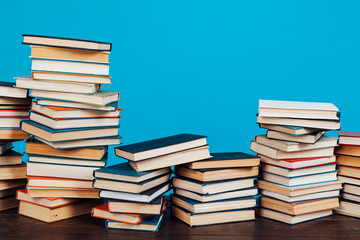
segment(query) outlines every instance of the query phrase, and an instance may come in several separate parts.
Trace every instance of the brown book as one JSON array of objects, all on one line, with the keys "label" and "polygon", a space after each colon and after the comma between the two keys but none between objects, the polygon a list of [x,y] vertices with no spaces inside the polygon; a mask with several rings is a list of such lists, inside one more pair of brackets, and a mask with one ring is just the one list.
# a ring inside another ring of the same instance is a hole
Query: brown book
[{"label": "brown book", "polygon": [[175,166],[175,173],[180,176],[197,180],[198,181],[208,182],[209,181],[218,181],[230,179],[242,178],[253,177],[257,176],[259,171],[259,167],[255,167],[233,168],[228,169],[210,170],[194,170],[186,168],[181,166],[177,166],[176,168]]},{"label": "brown book", "polygon": [[265,208],[272,209],[276,211],[285,213],[291,215],[299,215],[304,214],[331,209],[339,207],[339,197],[321,199],[315,200],[302,201],[293,203],[290,203],[264,196],[260,197],[261,206]]},{"label": "brown book", "polygon": [[30,136],[29,134],[24,132],[19,129],[0,129],[0,139],[13,140],[22,140],[30,138]]},{"label": "brown book", "polygon": [[109,54],[108,52],[104,52],[85,50],[81,50],[61,48],[51,47],[35,46],[31,46],[31,58],[55,59],[63,60],[78,61],[93,62],[104,63],[108,63],[109,61]]},{"label": "brown book", "polygon": [[2,211],[18,207],[19,203],[14,196],[10,196],[12,197],[2,198],[0,200],[0,211]]},{"label": "brown book", "polygon": [[90,213],[92,208],[102,202],[101,200],[86,200],[88,201],[83,201],[55,208],[50,208],[31,203],[23,201],[20,201],[19,214],[33,218],[42,221],[50,223],[69,218]]},{"label": "brown book", "polygon": [[22,186],[26,185],[27,180],[26,179],[25,177],[24,179],[10,180],[0,180],[0,191],[3,190],[9,189]]},{"label": "brown book", "polygon": [[341,145],[336,148],[335,149],[335,154],[340,154],[354,156],[360,157],[360,146],[345,145]]},{"label": "brown book", "polygon": [[4,180],[19,179],[25,179],[27,175],[27,167],[25,163],[18,165],[4,166],[0,167],[0,180]]},{"label": "brown book", "polygon": [[63,157],[72,158],[84,159],[101,160],[107,151],[107,146],[101,147],[90,147],[66,149],[56,149],[49,146],[41,142],[37,141],[33,139],[29,139],[27,142],[26,149],[25,153],[30,154],[44,155],[51,156]]},{"label": "brown book", "polygon": [[340,165],[338,167],[339,172],[338,174],[342,176],[344,176],[356,178],[360,178],[360,168],[355,167],[351,167]]},{"label": "brown book", "polygon": [[336,159],[337,159],[337,162],[341,165],[351,166],[356,167],[360,167],[360,157],[351,156],[343,155],[338,155]]}]

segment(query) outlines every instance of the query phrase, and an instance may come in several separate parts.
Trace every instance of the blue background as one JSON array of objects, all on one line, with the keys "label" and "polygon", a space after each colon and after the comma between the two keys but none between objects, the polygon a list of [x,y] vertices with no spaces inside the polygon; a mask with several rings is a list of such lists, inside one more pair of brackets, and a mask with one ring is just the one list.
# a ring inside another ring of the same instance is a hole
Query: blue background
[{"label": "blue background", "polygon": [[[30,47],[21,43],[23,33],[76,38],[112,42],[113,46],[110,58],[113,85],[104,88],[121,92],[120,105],[123,109],[121,123],[121,132],[125,144],[186,132],[207,135],[211,151],[240,151],[249,152],[249,144],[255,135],[264,132],[255,124],[259,99],[332,102],[342,111],[342,130],[360,131],[358,103],[359,99],[360,1],[354,1],[214,1],[195,1],[191,0],[175,1],[64,1],[2,1],[0,7],[1,37],[1,80],[10,81],[14,76],[30,74]],[[24,143],[17,143],[17,150],[24,151]],[[118,159],[114,158],[110,163],[115,163]]]}]

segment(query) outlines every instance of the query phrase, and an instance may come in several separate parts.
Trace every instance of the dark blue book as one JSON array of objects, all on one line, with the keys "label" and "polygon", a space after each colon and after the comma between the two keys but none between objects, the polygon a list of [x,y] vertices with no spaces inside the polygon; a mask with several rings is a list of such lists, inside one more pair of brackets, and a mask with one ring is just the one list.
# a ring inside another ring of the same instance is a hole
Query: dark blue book
[{"label": "dark blue book", "polygon": [[206,136],[197,135],[191,134],[179,134],[177,135],[171,136],[133,144],[126,145],[119,147],[115,148],[115,152],[117,156],[133,161],[137,161],[169,154],[186,150],[207,145],[206,140]]},{"label": "dark blue book", "polygon": [[201,202],[191,199],[178,195],[171,195],[171,202],[177,206],[178,206],[193,213],[206,213],[224,211],[228,211],[232,210],[243,209],[256,208],[258,204],[258,200],[260,195],[250,196],[251,197],[235,198],[222,200],[210,202]]},{"label": "dark blue book", "polygon": [[160,215],[156,215],[141,222],[137,224],[133,224],[120,222],[111,220],[107,220],[105,223],[106,228],[111,229],[135,230],[140,231],[146,231],[157,232],[161,226],[163,220],[165,215],[165,213],[164,213]]},{"label": "dark blue book", "polygon": [[201,194],[205,195],[206,194],[213,194],[225,192],[253,187],[255,178],[244,178],[227,180],[210,182],[202,182],[187,178],[179,177],[172,177],[172,183],[174,187],[183,189]]},{"label": "dark blue book", "polygon": [[139,172],[135,171],[126,161],[126,163],[122,163],[115,165],[106,167],[98,170],[94,172],[94,176],[97,178],[124,181],[137,183],[145,181],[164,174],[169,173],[171,172],[171,168],[165,168],[149,171]]},{"label": "dark blue book", "polygon": [[86,139],[100,138],[118,136],[119,126],[92,127],[82,128],[54,129],[31,120],[22,121],[20,127],[22,131],[26,132],[49,142],[56,142]]}]

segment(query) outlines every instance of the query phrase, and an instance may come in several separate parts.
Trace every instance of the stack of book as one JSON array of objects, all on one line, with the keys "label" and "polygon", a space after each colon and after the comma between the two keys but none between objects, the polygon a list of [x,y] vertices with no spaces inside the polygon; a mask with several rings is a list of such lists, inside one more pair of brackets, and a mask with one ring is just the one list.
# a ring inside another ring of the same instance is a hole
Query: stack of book
[{"label": "stack of book", "polygon": [[267,135],[257,135],[251,145],[251,150],[257,153],[261,159],[261,178],[258,182],[258,186],[261,190],[262,197],[260,199],[261,208],[259,212],[260,216],[291,224],[295,224],[331,215],[333,214],[333,209],[339,207],[339,199],[341,184],[337,178],[336,161],[334,154],[334,149],[337,145],[337,138],[325,135],[325,130],[336,130],[340,128],[340,122],[338,109],[333,104],[327,103],[276,101],[260,100],[259,105],[258,122],[262,128],[268,129]]},{"label": "stack of book", "polygon": [[339,174],[339,180],[343,182],[343,188],[340,201],[340,208],[335,210],[335,212],[341,214],[360,218],[360,132],[343,132],[339,131],[339,146],[335,150],[337,157]]},{"label": "stack of book", "polygon": [[127,162],[97,170],[93,173],[95,174],[94,187],[100,189],[100,197],[107,199],[107,203],[94,208],[91,216],[106,219],[106,228],[139,230],[150,231],[157,231],[161,225],[165,212],[168,207],[168,200],[164,199],[164,194],[170,190],[171,166],[209,158],[210,156],[205,136],[189,134],[181,134],[172,136],[128,145],[115,148],[115,154],[129,161]]},{"label": "stack of book", "polygon": [[[32,90],[30,96],[37,98],[32,102],[30,120],[21,121],[21,130],[29,134],[33,135],[27,142],[26,152],[28,156],[27,173],[28,177],[27,192],[19,192],[20,208],[18,213],[48,222],[56,221],[81,214],[90,213],[91,207],[99,203],[99,191],[92,186],[94,171],[106,166],[108,145],[120,145],[119,126],[119,110],[116,105],[119,98],[118,92],[100,90],[100,84],[110,84],[109,67],[108,59],[112,44],[106,43],[82,40],[29,35],[24,35],[24,44],[31,44],[32,76],[16,77],[16,87]],[[48,204],[39,204],[39,201],[50,200],[45,198],[55,198],[61,202],[65,201],[66,205]],[[60,212],[56,217],[52,217],[53,211]],[[79,202],[70,200],[74,198],[83,200]],[[85,199],[98,199],[95,203],[93,200],[83,201]],[[72,211],[73,207],[80,211]]]},{"label": "stack of book", "polygon": [[30,138],[29,134],[25,133],[20,130],[20,121],[28,118],[31,100],[28,96],[28,90],[14,87],[14,83],[8,82],[0,82],[0,211],[18,207],[18,201],[15,199],[16,191],[22,188],[26,185],[26,164],[22,162],[22,154],[12,150],[13,146],[13,142]]},{"label": "stack of book", "polygon": [[211,153],[212,158],[205,160],[184,164],[185,165],[176,166],[175,171],[176,177],[172,178],[174,189],[174,195],[171,196],[172,210],[172,215],[178,218],[191,226],[196,226],[252,220],[255,220],[255,209],[258,203],[258,190],[254,182],[259,172],[260,157],[255,156],[239,152],[230,152],[226,153]]}]

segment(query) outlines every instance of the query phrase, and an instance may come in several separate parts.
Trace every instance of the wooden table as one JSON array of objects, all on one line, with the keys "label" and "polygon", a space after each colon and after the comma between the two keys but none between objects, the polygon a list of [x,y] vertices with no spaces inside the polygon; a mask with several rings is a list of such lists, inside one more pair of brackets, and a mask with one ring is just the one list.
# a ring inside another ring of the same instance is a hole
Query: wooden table
[{"label": "wooden table", "polygon": [[88,215],[86,215],[49,224],[38,221],[24,216],[18,215],[16,209],[0,212],[0,240],[15,239],[53,240],[64,239],[105,240],[134,239],[188,239],[225,240],[242,239],[246,240],[261,239],[274,239],[278,240],[299,239],[336,239],[340,238],[355,239],[360,239],[360,219],[337,215],[292,226],[263,218],[259,218],[255,221],[251,221],[190,228],[186,224],[175,218],[168,216],[164,221],[160,231],[156,233],[148,232],[117,230],[107,230],[104,226],[102,220],[93,218]]}]

